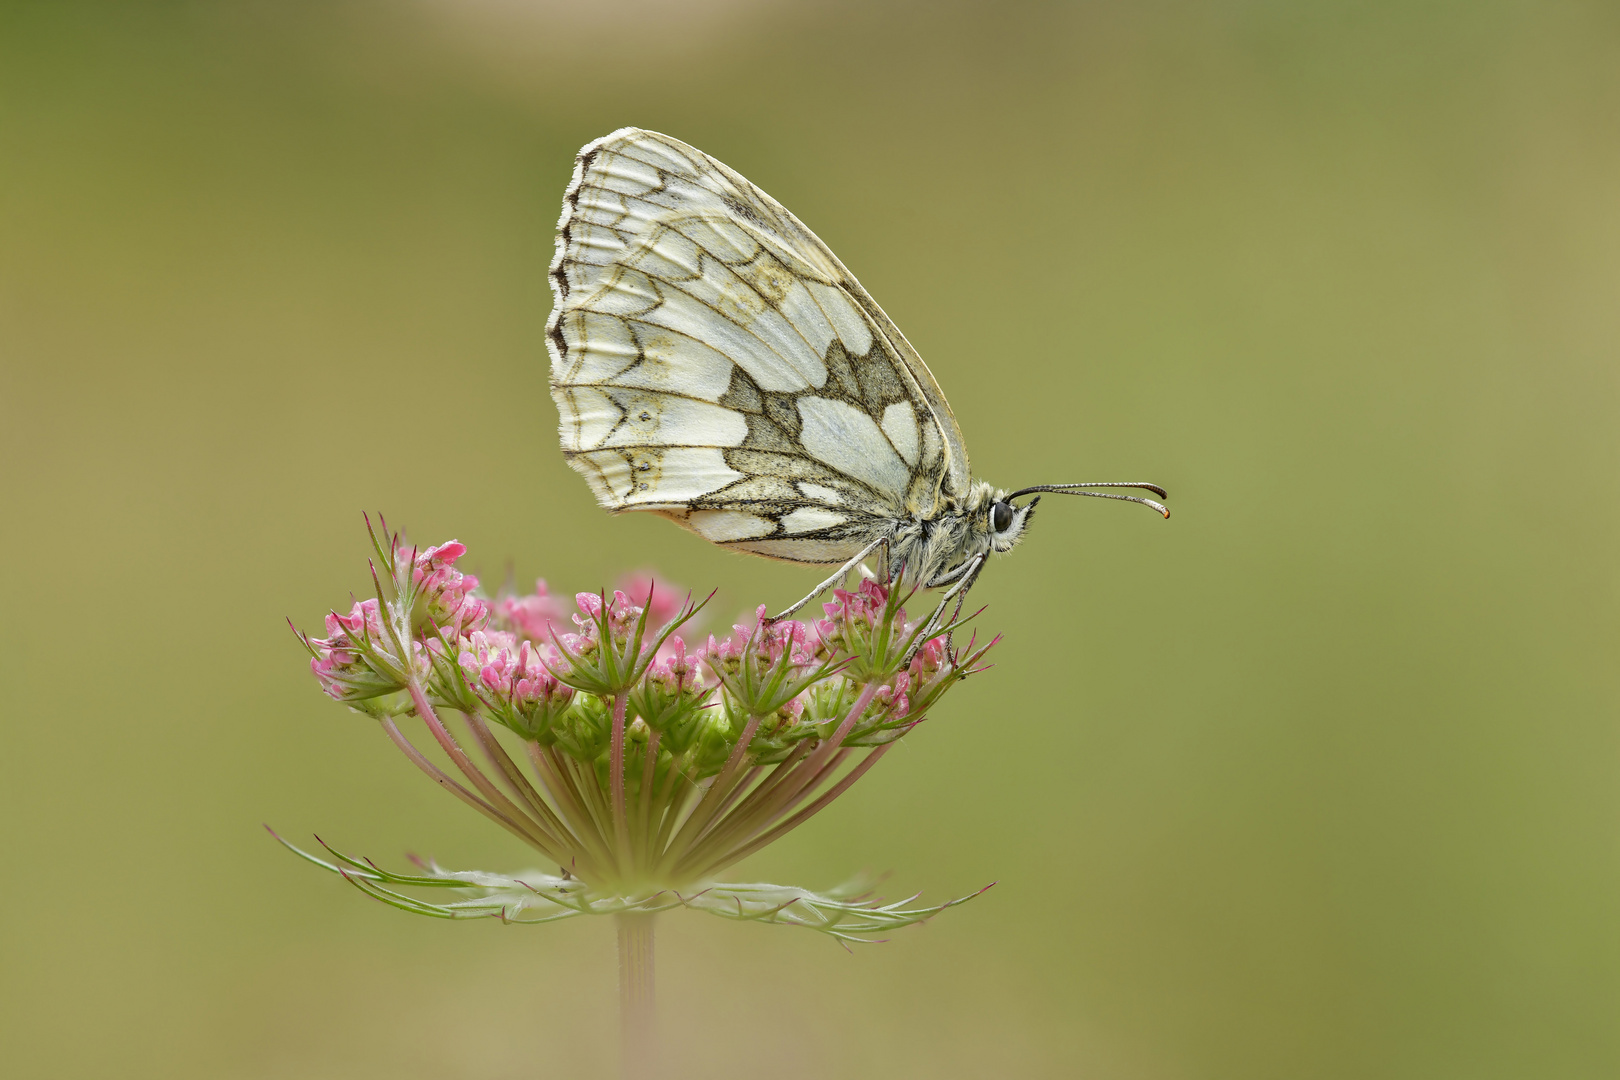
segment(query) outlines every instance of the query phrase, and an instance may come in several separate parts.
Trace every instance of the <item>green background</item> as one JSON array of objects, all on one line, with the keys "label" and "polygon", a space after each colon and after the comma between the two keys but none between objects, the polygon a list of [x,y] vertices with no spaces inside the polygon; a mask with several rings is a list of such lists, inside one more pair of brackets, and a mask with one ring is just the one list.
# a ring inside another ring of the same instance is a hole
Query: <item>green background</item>
[{"label": "green background", "polygon": [[518,870],[530,855],[419,776],[369,723],[320,696],[283,617],[308,627],[366,583],[360,510],[380,508],[424,543],[460,537],[477,569],[574,592],[650,563],[735,610],[797,598],[815,572],[721,552],[657,519],[607,518],[557,454],[542,348],[553,225],[577,146],[626,123],[666,130],[735,166],[815,227],[906,331],[953,400],[979,475],[1004,485],[1141,477],[1169,486],[1176,517],[1050,496],[1025,545],[979,584],[998,659],[835,807],[740,873],[821,887],[867,867],[936,899],[999,881],[980,901],[850,956],[821,936],[679,913],[662,919],[659,990],[672,1077],[1607,1078],[1620,1074],[1620,514],[1620,9],[1606,2],[806,3],[741,0],[576,5],[491,1],[260,3],[7,5],[0,13],[0,389],[5,585],[0,1070],[13,1077],[309,1078],[610,1076],[616,1019],[612,925],[599,919],[533,928],[427,922],[372,903],[276,847],[259,823],[394,862],[411,849],[461,867]]}]

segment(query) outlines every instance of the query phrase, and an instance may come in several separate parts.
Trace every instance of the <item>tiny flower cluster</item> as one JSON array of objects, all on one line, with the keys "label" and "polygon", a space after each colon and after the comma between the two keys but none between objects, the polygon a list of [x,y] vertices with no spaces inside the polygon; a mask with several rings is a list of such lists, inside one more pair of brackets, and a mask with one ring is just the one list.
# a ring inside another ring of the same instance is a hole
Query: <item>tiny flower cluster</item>
[{"label": "tiny flower cluster", "polygon": [[[851,591],[837,590],[818,621],[770,620],[761,606],[750,620],[692,645],[683,635],[703,607],[644,574],[611,593],[578,593],[571,615],[541,580],[528,595],[481,596],[477,578],[455,567],[467,550],[456,540],[419,551],[384,529],[373,533],[375,596],[327,617],[325,638],[303,636],[318,683],[330,696],[379,721],[394,743],[437,782],[605,896],[692,887],[802,824],[859,779],[893,743],[917,725],[954,684],[979,669],[993,642],[952,647],[953,622],[938,626],[908,619],[898,590],[868,579]],[[409,717],[419,721],[452,768],[435,764],[400,728]],[[469,737],[492,768],[486,771],[462,745]],[[458,739],[445,720],[457,715],[468,733]],[[496,726],[518,737],[510,743],[495,736]]]},{"label": "tiny flower cluster", "polygon": [[401,547],[395,550],[395,563],[409,567],[411,592],[414,600],[411,610],[411,626],[413,634],[421,634],[428,626],[453,639],[482,625],[489,614],[489,604],[477,596],[478,578],[458,571],[454,564],[466,551],[465,545],[454,540],[419,552]]}]

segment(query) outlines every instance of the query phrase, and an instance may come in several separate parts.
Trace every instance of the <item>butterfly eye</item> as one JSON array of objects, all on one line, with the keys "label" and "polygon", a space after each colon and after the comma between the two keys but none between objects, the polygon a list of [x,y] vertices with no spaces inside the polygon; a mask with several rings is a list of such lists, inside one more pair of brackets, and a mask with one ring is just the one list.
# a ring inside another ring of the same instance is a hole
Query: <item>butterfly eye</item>
[{"label": "butterfly eye", "polygon": [[992,530],[997,533],[1005,532],[1012,524],[1014,515],[1012,507],[1004,501],[998,501],[992,504],[990,516],[990,522]]}]

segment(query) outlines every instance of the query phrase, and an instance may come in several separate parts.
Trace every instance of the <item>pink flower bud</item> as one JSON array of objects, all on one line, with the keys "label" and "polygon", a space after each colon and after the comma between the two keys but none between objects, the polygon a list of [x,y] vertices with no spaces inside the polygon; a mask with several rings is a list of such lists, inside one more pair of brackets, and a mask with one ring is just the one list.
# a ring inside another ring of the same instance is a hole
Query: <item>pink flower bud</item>
[{"label": "pink flower bud", "polygon": [[458,660],[468,676],[502,701],[521,707],[555,695],[561,690],[567,694],[548,669],[558,668],[561,658],[551,648],[526,641],[518,642],[511,633],[477,631],[464,641],[464,648]]},{"label": "pink flower bud", "polygon": [[873,712],[888,712],[891,719],[899,719],[908,715],[910,706],[908,695],[910,684],[910,676],[902,671],[892,682],[880,687],[874,696],[871,708]]},{"label": "pink flower bud", "polygon": [[913,659],[909,669],[917,681],[925,680],[945,667],[950,660],[945,635],[929,639],[921,646]]},{"label": "pink flower bud", "polygon": [[647,678],[669,693],[679,693],[691,690],[701,685],[701,670],[697,656],[689,656],[686,643],[679,635],[671,635],[648,670]]},{"label": "pink flower bud", "polygon": [[[609,632],[616,642],[622,644],[630,639],[641,616],[642,609],[632,604],[622,591],[615,591],[607,604],[606,611]],[[580,629],[582,637],[594,639],[597,632],[597,622],[603,615],[603,599],[598,593],[578,593],[575,598],[582,614],[574,616],[573,620]]]},{"label": "pink flower bud", "polygon": [[471,680],[480,681],[490,690],[503,692],[515,662],[514,651],[516,643],[515,635],[505,632],[480,630],[463,639],[462,650],[458,657],[458,662]]},{"label": "pink flower bud", "polygon": [[[889,598],[889,589],[873,580],[865,578],[854,592],[841,589],[834,589],[834,601],[823,605],[828,618],[819,625],[826,626],[848,620],[863,628],[869,627],[882,619],[884,610]],[[899,609],[895,617],[896,624],[904,624],[906,620],[904,609]]]},{"label": "pink flower bud", "polygon": [[338,659],[329,654],[323,657],[312,657],[310,662],[311,670],[317,679],[323,691],[333,698],[342,701],[345,697],[345,685],[342,678],[350,662]]},{"label": "pink flower bud", "polygon": [[375,689],[376,678],[363,659],[367,648],[385,641],[379,602],[374,598],[354,603],[348,616],[332,612],[325,617],[326,639],[308,639],[307,645],[317,654],[311,659],[311,669],[325,693],[338,700],[350,700],[362,689]]},{"label": "pink flower bud", "polygon": [[413,614],[413,632],[425,638],[432,638],[434,626],[451,641],[483,626],[489,614],[489,603],[473,595],[478,585],[477,576],[464,574],[454,568],[455,561],[467,551],[464,545],[454,540],[416,553],[413,558],[411,548],[396,547],[396,559],[410,567],[410,582],[417,595],[417,607]]}]

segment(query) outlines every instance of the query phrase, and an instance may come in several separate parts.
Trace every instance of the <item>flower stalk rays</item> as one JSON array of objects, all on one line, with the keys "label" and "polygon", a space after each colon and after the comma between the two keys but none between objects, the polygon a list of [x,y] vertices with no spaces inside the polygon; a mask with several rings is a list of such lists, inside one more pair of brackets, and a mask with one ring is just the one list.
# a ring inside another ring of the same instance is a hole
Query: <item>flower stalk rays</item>
[{"label": "flower stalk rays", "polygon": [[[930,906],[883,902],[860,884],[818,893],[792,887],[720,882],[723,872],[809,820],[855,784],[962,679],[979,670],[995,642],[951,645],[960,622],[934,627],[907,618],[900,592],[866,579],[855,591],[836,590],[820,621],[768,620],[761,605],[750,624],[688,643],[704,605],[640,578],[613,592],[580,593],[571,611],[540,582],[530,595],[487,598],[457,565],[467,549],[456,541],[424,549],[410,547],[384,525],[372,529],[374,596],[326,617],[324,638],[298,632],[319,685],[329,696],[376,721],[389,740],[434,782],[535,851],[549,867],[513,875],[448,870],[426,861],[413,873],[396,873],[326,848],[325,856],[292,849],[373,897],[404,910],[442,918],[542,922],[589,914],[614,914],[643,954],[624,970],[651,974],[651,914],[682,906],[734,919],[804,926],[853,943],[923,920],[968,898]],[[627,987],[626,1008],[646,1005],[649,987]]]},{"label": "flower stalk rays", "polygon": [[[866,580],[855,592],[838,591],[819,622],[757,620],[692,648],[681,635],[705,604],[673,601],[644,579],[635,593],[580,593],[572,618],[541,582],[533,594],[490,601],[477,594],[478,579],[455,568],[466,549],[456,541],[423,550],[410,548],[384,527],[372,530],[374,596],[326,618],[326,637],[299,636],[311,654],[311,669],[328,695],[377,720],[391,741],[432,780],[538,852],[574,885],[546,897],[556,916],[629,903],[656,906],[712,885],[716,875],[814,816],[864,774],[896,740],[915,727],[950,686],[979,668],[990,645],[951,649],[943,632],[914,650],[922,624],[908,622],[897,592]],[[350,866],[344,876],[377,896],[381,885],[422,885],[422,875],[375,877],[375,868]],[[401,728],[407,719],[417,720],[445,767]],[[457,917],[489,911],[475,905],[445,909]],[[537,914],[533,900],[517,906]]]}]

